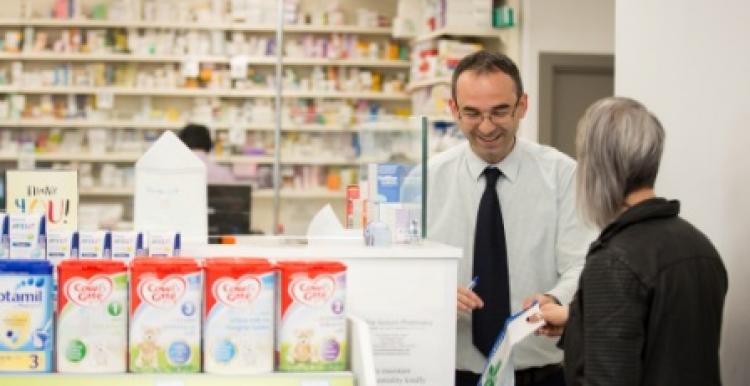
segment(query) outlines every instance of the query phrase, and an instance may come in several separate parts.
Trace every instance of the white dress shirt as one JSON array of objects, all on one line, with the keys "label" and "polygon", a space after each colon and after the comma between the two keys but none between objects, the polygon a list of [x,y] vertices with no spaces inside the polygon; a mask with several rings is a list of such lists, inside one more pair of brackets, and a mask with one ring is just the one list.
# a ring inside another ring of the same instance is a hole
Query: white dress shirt
[{"label": "white dress shirt", "polygon": [[[569,304],[576,289],[589,243],[595,239],[596,233],[582,224],[575,210],[575,161],[555,149],[517,138],[513,151],[502,161],[496,165],[503,173],[497,184],[505,231],[510,281],[511,313],[521,311],[524,298],[537,293],[552,294],[563,304]],[[427,238],[462,248],[465,256],[459,263],[458,285],[466,286],[472,279],[474,232],[479,201],[486,185],[482,171],[489,165],[472,151],[467,141],[431,158],[428,169]],[[517,370],[562,362],[562,351],[555,347],[556,340],[546,337],[530,336],[514,348],[514,364]],[[483,372],[487,359],[472,345],[471,314],[460,313],[457,324],[457,369],[468,370],[478,373]]]}]

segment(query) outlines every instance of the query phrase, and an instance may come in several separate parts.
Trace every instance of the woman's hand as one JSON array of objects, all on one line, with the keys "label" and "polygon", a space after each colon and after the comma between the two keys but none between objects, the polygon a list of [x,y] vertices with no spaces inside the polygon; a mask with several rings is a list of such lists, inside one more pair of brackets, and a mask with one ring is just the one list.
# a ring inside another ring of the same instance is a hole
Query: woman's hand
[{"label": "woman's hand", "polygon": [[[537,335],[542,335],[552,337],[557,337],[562,335],[569,316],[569,310],[568,306],[561,306],[553,303],[549,303],[540,307],[540,312],[539,316],[544,320],[546,324],[538,329],[535,333]],[[532,318],[537,318],[537,316],[532,316]],[[540,319],[532,319],[532,321],[538,320]]]}]

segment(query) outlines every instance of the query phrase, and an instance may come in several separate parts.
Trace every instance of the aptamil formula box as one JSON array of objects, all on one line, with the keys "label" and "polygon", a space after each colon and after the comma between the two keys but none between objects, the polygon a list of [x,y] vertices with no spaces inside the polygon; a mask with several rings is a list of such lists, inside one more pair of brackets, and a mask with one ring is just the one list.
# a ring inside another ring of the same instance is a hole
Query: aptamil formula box
[{"label": "aptamil formula box", "polygon": [[102,373],[125,372],[127,368],[127,304],[128,282],[126,263],[110,260],[64,260],[58,266],[57,336],[56,347],[58,372],[92,373]]},{"label": "aptamil formula box", "polygon": [[107,259],[111,258],[112,248],[112,242],[111,233],[108,231],[81,231],[79,234],[79,259]]},{"label": "aptamil formula box", "polygon": [[0,372],[50,372],[53,367],[52,349],[54,340],[53,334],[52,265],[45,260],[1,260],[0,265]]},{"label": "aptamil formula box", "polygon": [[44,214],[11,214],[9,217],[9,250],[11,259],[46,259],[46,219]]},{"label": "aptamil formula box", "polygon": [[347,369],[347,352],[348,348],[345,309],[346,287],[346,267],[340,262],[280,262],[278,266],[280,278],[280,311],[277,342],[279,353],[279,371],[341,371]]},{"label": "aptamil formula box", "polygon": [[0,212],[0,259],[9,258],[9,218],[6,213]]},{"label": "aptamil formula box", "polygon": [[199,372],[201,368],[201,321],[202,273],[199,265],[193,258],[141,258],[134,259],[131,265],[129,348],[129,367],[131,372],[162,372],[166,373],[187,372]]},{"label": "aptamil formula box", "polygon": [[51,230],[47,233],[46,248],[47,260],[51,262],[56,267],[59,263],[59,262],[65,259],[77,258],[79,249],[78,238],[78,232],[66,230]]},{"label": "aptamil formula box", "polygon": [[148,255],[152,257],[171,257],[180,255],[181,243],[181,236],[180,232],[166,232],[152,231],[148,233]]},{"label": "aptamil formula box", "polygon": [[137,256],[145,256],[146,254],[143,233],[132,231],[112,231],[112,251],[111,255],[113,260],[119,260],[129,262]]},{"label": "aptamil formula box", "polygon": [[272,372],[274,365],[274,339],[276,275],[273,265],[264,259],[237,258],[210,258],[204,262],[205,278],[204,339],[204,368],[206,372],[229,374],[247,374]]}]

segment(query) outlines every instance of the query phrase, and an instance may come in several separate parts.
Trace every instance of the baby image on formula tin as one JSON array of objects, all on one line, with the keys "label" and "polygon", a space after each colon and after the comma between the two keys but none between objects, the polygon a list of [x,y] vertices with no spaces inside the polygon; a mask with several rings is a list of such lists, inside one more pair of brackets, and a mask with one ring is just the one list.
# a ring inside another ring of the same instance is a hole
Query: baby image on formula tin
[{"label": "baby image on formula tin", "polygon": [[198,264],[195,260],[188,258],[136,258],[131,265],[131,295],[129,347],[129,367],[131,372],[159,372],[164,373],[199,372],[201,368],[201,321],[202,273]]},{"label": "baby image on formula tin", "polygon": [[346,288],[346,266],[338,262],[313,262],[291,261],[278,263],[280,278],[280,292],[281,301],[277,343],[279,354],[279,371],[342,371],[347,369],[347,351],[348,347],[345,310]]},{"label": "baby image on formula tin", "polygon": [[52,349],[53,343],[52,265],[44,260],[0,260],[0,372],[50,372],[53,367]]},{"label": "baby image on formula tin", "polygon": [[204,265],[205,273],[204,362],[205,371],[210,373],[233,374],[248,374],[272,372],[274,364],[274,339],[276,275],[273,265],[264,259],[237,258],[211,258],[206,260]]},{"label": "baby image on formula tin", "polygon": [[57,372],[94,373],[126,372],[127,368],[127,292],[128,286],[127,269],[123,262],[104,260],[63,260],[58,267],[58,288],[57,359]]}]

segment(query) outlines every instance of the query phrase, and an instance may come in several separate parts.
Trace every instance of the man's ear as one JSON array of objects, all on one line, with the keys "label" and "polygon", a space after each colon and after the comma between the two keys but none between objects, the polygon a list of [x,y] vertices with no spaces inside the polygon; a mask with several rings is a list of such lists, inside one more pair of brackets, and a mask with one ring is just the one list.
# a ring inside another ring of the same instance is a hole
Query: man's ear
[{"label": "man's ear", "polygon": [[449,98],[449,105],[453,119],[457,121],[459,118],[458,108],[457,104],[455,100],[451,98],[450,100]]},{"label": "man's ear", "polygon": [[520,119],[524,118],[528,108],[528,97],[526,93],[524,93],[519,99],[518,106],[516,112],[517,117]]}]

